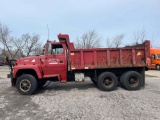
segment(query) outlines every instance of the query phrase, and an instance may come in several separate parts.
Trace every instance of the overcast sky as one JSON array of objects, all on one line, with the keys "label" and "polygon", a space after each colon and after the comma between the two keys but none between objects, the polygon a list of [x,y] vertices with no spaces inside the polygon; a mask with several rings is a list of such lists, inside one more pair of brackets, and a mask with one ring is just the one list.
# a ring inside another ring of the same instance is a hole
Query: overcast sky
[{"label": "overcast sky", "polygon": [[49,25],[50,35],[50,39],[57,39],[57,33],[66,33],[70,35],[70,40],[73,41],[79,36],[83,33],[89,30],[96,30],[100,36],[101,35],[103,39],[102,43],[105,43],[105,39],[108,37],[114,37],[115,35],[123,33],[125,36],[123,43],[124,45],[130,43],[133,38],[133,32],[144,28],[146,29],[147,37],[146,39],[153,39],[157,42],[160,38],[160,0],[0,0],[0,22],[4,24],[8,25],[11,30],[13,35],[17,37],[25,33],[35,33],[39,34],[43,43],[45,43],[48,35],[47,30],[47,24]]}]

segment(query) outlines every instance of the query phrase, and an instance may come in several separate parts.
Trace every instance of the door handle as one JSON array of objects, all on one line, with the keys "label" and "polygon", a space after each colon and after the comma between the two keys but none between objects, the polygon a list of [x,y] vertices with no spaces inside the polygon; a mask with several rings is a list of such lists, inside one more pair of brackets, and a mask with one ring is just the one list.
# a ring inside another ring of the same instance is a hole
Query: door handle
[{"label": "door handle", "polygon": [[62,59],[61,61],[60,59],[60,63],[63,63]]}]

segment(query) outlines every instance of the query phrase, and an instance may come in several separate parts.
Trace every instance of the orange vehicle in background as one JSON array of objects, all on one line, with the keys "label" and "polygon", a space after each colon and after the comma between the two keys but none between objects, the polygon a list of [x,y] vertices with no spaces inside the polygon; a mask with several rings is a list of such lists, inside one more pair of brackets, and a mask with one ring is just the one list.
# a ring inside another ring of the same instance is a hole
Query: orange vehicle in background
[{"label": "orange vehicle in background", "polygon": [[153,69],[160,70],[160,48],[150,48],[151,61],[151,65],[150,68]]}]

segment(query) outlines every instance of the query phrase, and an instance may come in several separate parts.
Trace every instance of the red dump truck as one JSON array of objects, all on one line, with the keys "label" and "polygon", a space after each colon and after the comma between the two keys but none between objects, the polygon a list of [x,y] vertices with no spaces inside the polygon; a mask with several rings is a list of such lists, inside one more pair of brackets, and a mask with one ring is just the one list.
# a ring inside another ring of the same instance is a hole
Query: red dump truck
[{"label": "red dump truck", "polygon": [[66,34],[59,34],[58,36],[59,42],[54,42],[48,41],[45,45],[44,54],[39,56],[34,56],[17,59],[15,64],[12,68],[12,66],[8,59],[7,60],[11,68],[11,73],[7,76],[12,78],[11,79],[12,86],[16,86],[17,90],[24,95],[28,95],[32,94],[36,91],[37,87],[41,87],[45,84],[47,80],[54,81],[58,81],[64,83],[73,81],[78,82],[84,82],[86,76],[90,77],[92,82],[98,86],[100,90],[107,91],[115,90],[119,82],[125,89],[130,90],[137,90],[145,86],[145,69],[147,66],[147,59],[149,59],[150,53],[150,41],[146,41],[141,44],[133,46],[129,46],[122,48],[102,48],[80,49],[75,49],[73,43],[69,41],[69,36]]}]

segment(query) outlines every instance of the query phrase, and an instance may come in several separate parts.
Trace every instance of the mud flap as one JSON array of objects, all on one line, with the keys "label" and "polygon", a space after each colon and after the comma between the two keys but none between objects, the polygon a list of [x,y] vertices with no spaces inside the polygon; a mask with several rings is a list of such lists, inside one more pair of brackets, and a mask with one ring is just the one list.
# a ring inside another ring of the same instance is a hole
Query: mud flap
[{"label": "mud flap", "polygon": [[145,86],[145,68],[146,67],[142,68],[141,74],[143,79],[142,87],[144,88]]},{"label": "mud flap", "polygon": [[16,83],[14,82],[16,82],[16,78],[13,78],[11,74],[7,74],[7,78],[10,78],[11,80],[11,86],[14,87]]},{"label": "mud flap", "polygon": [[16,83],[16,79],[14,78],[12,78],[11,81],[11,86],[14,87],[15,87]]}]

